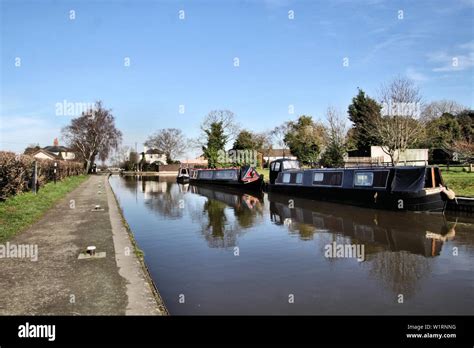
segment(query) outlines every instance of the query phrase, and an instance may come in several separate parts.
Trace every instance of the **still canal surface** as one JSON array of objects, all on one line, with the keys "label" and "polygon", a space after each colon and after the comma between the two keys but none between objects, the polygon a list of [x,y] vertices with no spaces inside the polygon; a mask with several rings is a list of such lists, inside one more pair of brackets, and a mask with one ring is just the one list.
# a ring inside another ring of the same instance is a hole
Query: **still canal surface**
[{"label": "still canal surface", "polygon": [[[474,314],[474,219],[409,213],[387,212],[298,199],[277,195],[251,195],[176,183],[174,178],[154,177],[142,178],[111,176],[110,182],[139,246],[145,252],[145,260],[152,276],[171,314],[407,314]],[[357,251],[363,251],[364,261],[357,260]],[[347,251],[341,255],[341,246]]]}]

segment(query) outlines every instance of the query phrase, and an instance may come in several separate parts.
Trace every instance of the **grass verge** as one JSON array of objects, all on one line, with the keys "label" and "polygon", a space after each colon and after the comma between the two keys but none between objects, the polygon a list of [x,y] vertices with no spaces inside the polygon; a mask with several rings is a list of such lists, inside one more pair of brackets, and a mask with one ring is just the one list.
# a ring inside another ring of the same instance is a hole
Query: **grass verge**
[{"label": "grass verge", "polygon": [[51,182],[41,187],[36,195],[31,192],[25,192],[9,198],[5,201],[0,203],[0,242],[9,239],[23,230],[38,220],[52,207],[62,198],[77,187],[89,177],[85,175],[69,177],[55,184]]},{"label": "grass verge", "polygon": [[267,182],[269,181],[269,169],[267,168],[256,168],[258,173],[264,175],[264,181]]},{"label": "grass verge", "polygon": [[442,171],[442,175],[443,179],[449,188],[453,190],[456,194],[458,196],[474,197],[474,173],[465,172],[457,171],[452,171]]}]

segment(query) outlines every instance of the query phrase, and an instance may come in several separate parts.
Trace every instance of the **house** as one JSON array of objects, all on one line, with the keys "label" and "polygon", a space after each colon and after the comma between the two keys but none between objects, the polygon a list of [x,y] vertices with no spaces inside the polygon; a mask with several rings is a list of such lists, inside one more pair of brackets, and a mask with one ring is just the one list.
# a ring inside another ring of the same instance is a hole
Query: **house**
[{"label": "house", "polygon": [[[385,152],[381,146],[371,146],[369,156],[351,156],[351,152],[345,159],[345,167],[362,166],[387,165],[391,165],[391,157]],[[407,149],[399,154],[398,150],[395,155],[398,159],[397,166],[409,165],[410,166],[424,166],[428,164],[428,149]]]},{"label": "house", "polygon": [[75,159],[76,157],[75,153],[70,149],[64,146],[60,146],[57,138],[55,138],[52,146],[48,146],[41,148],[38,146],[31,148],[27,148],[24,153],[24,154],[32,156],[39,159],[58,160],[62,160],[71,161]]},{"label": "house", "polygon": [[190,159],[182,160],[181,163],[183,165],[191,167],[203,167],[207,168],[208,162],[209,161],[202,156],[201,156],[194,159]]},{"label": "house", "polygon": [[263,155],[263,160],[264,158],[265,163],[270,163],[270,162],[280,158],[286,158],[294,160],[297,160],[297,157],[292,154],[291,154],[290,150],[286,149],[269,149],[268,152]]},{"label": "house", "polygon": [[167,163],[166,155],[161,151],[157,149],[150,148],[150,149],[146,146],[144,146],[144,150],[142,153],[142,158],[147,164],[166,165]]}]

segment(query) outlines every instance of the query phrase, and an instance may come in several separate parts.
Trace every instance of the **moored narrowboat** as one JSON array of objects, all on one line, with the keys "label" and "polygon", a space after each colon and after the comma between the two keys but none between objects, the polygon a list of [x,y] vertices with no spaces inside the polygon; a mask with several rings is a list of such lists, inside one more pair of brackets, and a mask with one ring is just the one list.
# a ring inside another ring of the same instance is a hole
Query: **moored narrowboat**
[{"label": "moored narrowboat", "polygon": [[267,186],[268,192],[275,192],[317,200],[321,200],[372,208],[399,211],[432,212],[444,213],[448,199],[454,199],[454,193],[445,186],[439,168],[433,166],[411,167],[378,167],[315,169],[301,169],[297,161],[286,159],[278,159],[270,163],[270,182]]},{"label": "moored narrowboat", "polygon": [[254,191],[261,191],[263,187],[263,175],[260,175],[252,166],[245,166],[238,168],[207,169],[190,169],[190,183],[195,184],[218,185],[239,189],[237,188]]},{"label": "moored narrowboat", "polygon": [[183,183],[189,182],[190,176],[190,169],[188,168],[182,167],[180,168],[179,169],[177,179],[178,182]]}]

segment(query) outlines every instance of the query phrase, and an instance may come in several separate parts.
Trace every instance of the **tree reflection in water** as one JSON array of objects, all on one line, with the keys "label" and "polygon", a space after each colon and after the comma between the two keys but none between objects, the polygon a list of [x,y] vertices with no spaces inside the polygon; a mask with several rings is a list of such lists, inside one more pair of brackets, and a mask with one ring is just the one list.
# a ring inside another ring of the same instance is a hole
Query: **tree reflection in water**
[{"label": "tree reflection in water", "polygon": [[395,295],[403,294],[404,298],[408,298],[414,294],[420,280],[431,271],[430,266],[430,260],[424,256],[418,255],[405,251],[382,251],[369,256],[368,260],[370,269],[369,274],[386,285],[385,286],[393,291]]},{"label": "tree reflection in water", "polygon": [[[215,248],[231,248],[237,245],[238,238],[245,233],[246,229],[254,226],[257,216],[262,216],[262,202],[260,198],[245,193],[227,192],[217,188],[210,188],[206,187],[192,186],[191,191],[207,198],[203,206],[202,213],[200,217],[202,228],[201,232],[210,247]],[[233,218],[230,214],[231,210],[233,213]]]},{"label": "tree reflection in water", "polygon": [[183,200],[182,202],[183,195],[180,191],[175,178],[168,176],[150,176],[146,177],[142,176],[124,176],[124,185],[127,189],[138,194],[137,190],[138,188],[143,196],[146,207],[151,210],[160,212],[163,215],[169,218],[176,219],[181,218],[184,213]]}]

